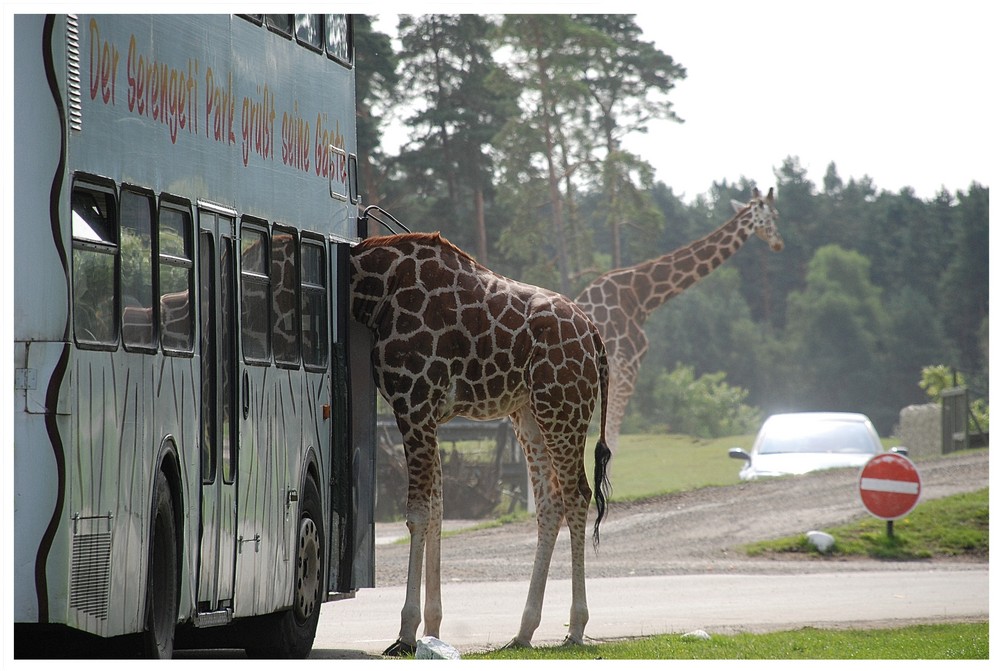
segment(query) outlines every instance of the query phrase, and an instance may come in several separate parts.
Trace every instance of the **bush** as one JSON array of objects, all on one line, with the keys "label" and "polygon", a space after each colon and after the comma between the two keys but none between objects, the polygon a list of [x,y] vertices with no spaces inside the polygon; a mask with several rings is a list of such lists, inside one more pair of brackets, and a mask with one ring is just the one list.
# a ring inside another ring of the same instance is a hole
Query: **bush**
[{"label": "bush", "polygon": [[696,378],[692,367],[680,364],[671,372],[663,372],[658,376],[654,389],[655,409],[649,423],[666,425],[670,432],[686,434],[703,438],[714,438],[756,432],[761,420],[760,410],[744,404],[749,392],[739,387],[728,385],[724,371],[706,374]]}]

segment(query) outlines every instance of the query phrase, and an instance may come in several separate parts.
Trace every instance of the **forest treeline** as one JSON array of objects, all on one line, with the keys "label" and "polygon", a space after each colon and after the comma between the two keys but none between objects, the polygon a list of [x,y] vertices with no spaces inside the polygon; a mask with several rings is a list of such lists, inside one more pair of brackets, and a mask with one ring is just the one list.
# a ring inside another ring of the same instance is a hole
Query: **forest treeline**
[{"label": "forest treeline", "polygon": [[[870,416],[884,435],[891,431],[902,407],[928,400],[919,384],[924,366],[944,365],[961,371],[975,397],[988,393],[988,187],[973,182],[966,190],[920,199],[907,187],[895,193],[878,189],[873,177],[841,179],[833,156],[821,183],[811,182],[795,156],[789,156],[769,175],[744,176],[739,183],[720,182],[687,203],[657,178],[646,158],[621,148],[624,137],[643,132],[650,119],[676,120],[669,93],[687,74],[683,65],[645,40],[632,15],[478,15],[399,15],[393,39],[374,28],[374,16],[356,16],[355,31],[361,183],[363,203],[383,207],[414,230],[438,231],[492,269],[513,278],[558,290],[571,297],[606,270],[638,263],[681,247],[719,227],[733,215],[731,200],[746,201],[753,186],[776,191],[784,249],[775,253],[755,237],[706,279],[654,312],[645,325],[650,345],[623,430],[682,430],[677,401],[687,383],[710,380],[730,403],[770,412],[815,409],[860,411]],[[405,128],[407,140],[398,150],[383,143],[391,123]]]}]

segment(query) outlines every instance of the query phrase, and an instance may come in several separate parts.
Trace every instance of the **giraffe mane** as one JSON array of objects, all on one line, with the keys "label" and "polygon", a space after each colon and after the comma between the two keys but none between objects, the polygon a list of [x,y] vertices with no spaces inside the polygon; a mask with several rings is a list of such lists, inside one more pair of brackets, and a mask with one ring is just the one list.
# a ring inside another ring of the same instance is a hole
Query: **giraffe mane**
[{"label": "giraffe mane", "polygon": [[393,235],[374,236],[364,239],[358,244],[359,248],[369,249],[377,247],[391,246],[403,242],[411,242],[419,245],[436,246],[450,251],[474,263],[479,264],[472,256],[445,238],[438,232],[415,232]]}]

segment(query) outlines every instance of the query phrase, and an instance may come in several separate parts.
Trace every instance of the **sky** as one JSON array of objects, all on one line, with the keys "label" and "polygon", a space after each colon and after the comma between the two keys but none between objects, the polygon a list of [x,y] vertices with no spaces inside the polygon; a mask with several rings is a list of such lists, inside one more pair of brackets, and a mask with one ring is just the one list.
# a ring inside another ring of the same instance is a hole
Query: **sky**
[{"label": "sky", "polygon": [[884,0],[808,2],[780,0],[701,0],[663,3],[661,9],[643,9],[655,3],[506,3],[502,5],[459,3],[379,3],[378,10],[410,13],[505,12],[605,12],[610,9],[635,14],[642,36],[685,68],[688,76],[678,82],[668,97],[682,122],[651,122],[647,133],[629,136],[624,145],[655,166],[656,177],[686,201],[709,191],[714,181],[748,179],[764,189],[775,183],[775,173],[787,157],[794,157],[819,189],[831,161],[844,182],[869,176],[877,189],[896,192],[910,186],[919,198],[932,199],[941,189],[966,191],[973,181],[988,187],[997,162],[990,152],[997,148],[996,84],[1000,54],[996,45],[997,13],[991,2],[964,0],[941,2]]},{"label": "sky", "polygon": [[660,122],[626,144],[655,166],[658,179],[686,198],[708,191],[713,181],[748,179],[768,188],[786,157],[797,157],[808,178],[821,188],[827,167],[833,161],[842,180],[870,176],[878,190],[896,191],[910,186],[920,198],[933,198],[942,188],[966,191],[973,180],[987,187],[999,161],[991,153],[997,149],[997,81],[1000,52],[997,48],[997,13],[992,3],[961,0],[945,2],[844,1],[819,3],[764,0],[756,3],[704,0],[658,11],[636,13],[644,38],[685,67],[687,74],[669,96],[684,124]]}]

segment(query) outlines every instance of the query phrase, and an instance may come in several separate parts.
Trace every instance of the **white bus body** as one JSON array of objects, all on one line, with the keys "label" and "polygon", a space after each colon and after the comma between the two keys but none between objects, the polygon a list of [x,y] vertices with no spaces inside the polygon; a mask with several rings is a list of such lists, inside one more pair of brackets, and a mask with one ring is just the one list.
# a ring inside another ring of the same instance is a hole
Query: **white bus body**
[{"label": "white bus body", "polygon": [[14,572],[15,650],[35,633],[77,630],[105,638],[139,633],[151,656],[168,656],[184,632],[240,634],[255,654],[303,655],[311,648],[320,604],[374,584],[374,397],[365,330],[349,320],[346,253],[359,234],[356,174],[355,76],[350,16],[343,15],[191,16],[151,15],[15,16]]}]

